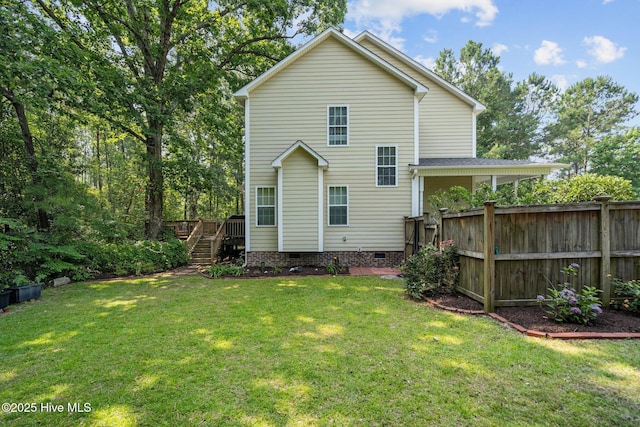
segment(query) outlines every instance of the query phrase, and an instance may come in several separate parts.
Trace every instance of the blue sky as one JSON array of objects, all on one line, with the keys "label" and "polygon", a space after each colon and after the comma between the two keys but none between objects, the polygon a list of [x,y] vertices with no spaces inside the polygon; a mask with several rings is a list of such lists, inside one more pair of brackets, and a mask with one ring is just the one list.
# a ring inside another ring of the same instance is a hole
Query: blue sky
[{"label": "blue sky", "polygon": [[524,80],[532,71],[544,75],[563,89],[587,77],[608,75],[628,90],[640,94],[640,0],[348,0],[348,11],[344,25],[346,35],[354,36],[364,30],[368,30],[390,43],[411,57],[431,68],[440,51],[446,48],[453,50],[456,56],[468,40],[478,41],[500,56],[502,69],[513,74],[514,81]]}]

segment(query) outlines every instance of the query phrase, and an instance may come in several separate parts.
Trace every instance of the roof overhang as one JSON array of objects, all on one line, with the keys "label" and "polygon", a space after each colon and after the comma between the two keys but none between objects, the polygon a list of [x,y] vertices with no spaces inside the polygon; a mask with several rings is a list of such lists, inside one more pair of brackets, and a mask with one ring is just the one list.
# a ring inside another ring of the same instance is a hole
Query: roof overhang
[{"label": "roof overhang", "polygon": [[234,93],[234,96],[239,103],[244,106],[245,102],[250,97],[250,92],[264,83],[279,72],[328,38],[331,37],[348,47],[378,66],[413,89],[415,96],[420,100],[427,94],[428,88],[419,82],[363,47],[334,28],[329,28],[319,35],[315,37],[302,46],[264,73]]},{"label": "roof overhang", "polygon": [[501,177],[509,177],[504,182],[520,179],[524,179],[536,177],[544,175],[549,175],[552,171],[568,167],[570,165],[558,163],[541,163],[525,161],[495,159],[473,158],[430,158],[428,159],[420,159],[419,164],[409,164],[409,170],[418,176],[432,177],[441,176],[461,176],[490,177],[494,176]]},{"label": "roof overhang", "polygon": [[419,73],[433,81],[444,89],[471,106],[475,115],[479,114],[486,110],[486,106],[441,77],[437,74],[379,38],[370,32],[365,30],[352,39],[358,44],[364,40],[369,41],[381,49],[387,52]]},{"label": "roof overhang", "polygon": [[298,140],[288,148],[275,159],[272,161],[272,166],[277,169],[282,168],[282,162],[294,152],[299,149],[303,150],[316,159],[318,163],[318,167],[326,170],[329,166],[328,162],[320,155],[303,142]]}]

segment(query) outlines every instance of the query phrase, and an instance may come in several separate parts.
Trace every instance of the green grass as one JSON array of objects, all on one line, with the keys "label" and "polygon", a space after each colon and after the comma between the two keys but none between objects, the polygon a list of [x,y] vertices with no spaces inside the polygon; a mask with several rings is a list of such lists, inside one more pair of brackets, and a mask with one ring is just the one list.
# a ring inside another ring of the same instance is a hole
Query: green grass
[{"label": "green grass", "polygon": [[[75,284],[55,289],[45,289],[41,300],[16,306],[10,314],[0,316],[0,402],[36,403],[36,413],[0,414],[0,425],[113,426],[204,425],[258,426],[319,425],[396,426],[440,425],[444,426],[601,425],[632,426],[640,424],[640,341],[591,341],[567,342],[526,338],[485,317],[468,317],[441,311],[404,299],[402,282],[376,278],[314,277],[292,279],[212,280],[196,277],[161,277]],[[68,412],[67,403],[90,404],[91,412]],[[64,405],[63,413],[42,412],[40,404]]]}]

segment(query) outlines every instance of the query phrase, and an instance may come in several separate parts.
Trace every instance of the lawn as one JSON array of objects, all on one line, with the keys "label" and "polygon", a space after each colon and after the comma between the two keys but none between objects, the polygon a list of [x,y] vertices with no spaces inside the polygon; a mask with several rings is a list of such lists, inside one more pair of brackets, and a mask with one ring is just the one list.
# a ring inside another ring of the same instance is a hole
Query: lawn
[{"label": "lawn", "polygon": [[640,423],[640,341],[594,341],[564,342],[524,337],[487,318],[464,316],[441,311],[404,299],[402,282],[371,277],[322,277],[220,280],[166,276],[75,284],[43,291],[42,300],[15,306],[13,312],[0,316],[0,401],[25,405],[36,412],[0,413],[0,425],[112,426],[207,425],[253,426],[324,425],[349,426],[482,426],[529,425],[588,426],[601,425],[636,426]]}]

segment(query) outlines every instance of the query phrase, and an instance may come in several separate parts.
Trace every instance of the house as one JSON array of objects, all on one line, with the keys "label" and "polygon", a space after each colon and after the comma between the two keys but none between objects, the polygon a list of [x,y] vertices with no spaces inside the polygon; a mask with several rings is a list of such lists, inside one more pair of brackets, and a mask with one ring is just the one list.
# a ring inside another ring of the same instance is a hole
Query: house
[{"label": "house", "polygon": [[404,217],[421,215],[426,209],[426,198],[439,189],[458,184],[471,189],[483,182],[491,182],[494,186],[503,181],[548,174],[555,166],[520,161],[476,159],[476,116],[486,108],[482,104],[372,34],[365,32],[352,39],[333,29],[329,28],[234,94],[245,110],[245,194],[246,248],[248,265],[326,265],[338,256],[342,264],[353,266],[391,266],[400,264],[404,255]]}]

